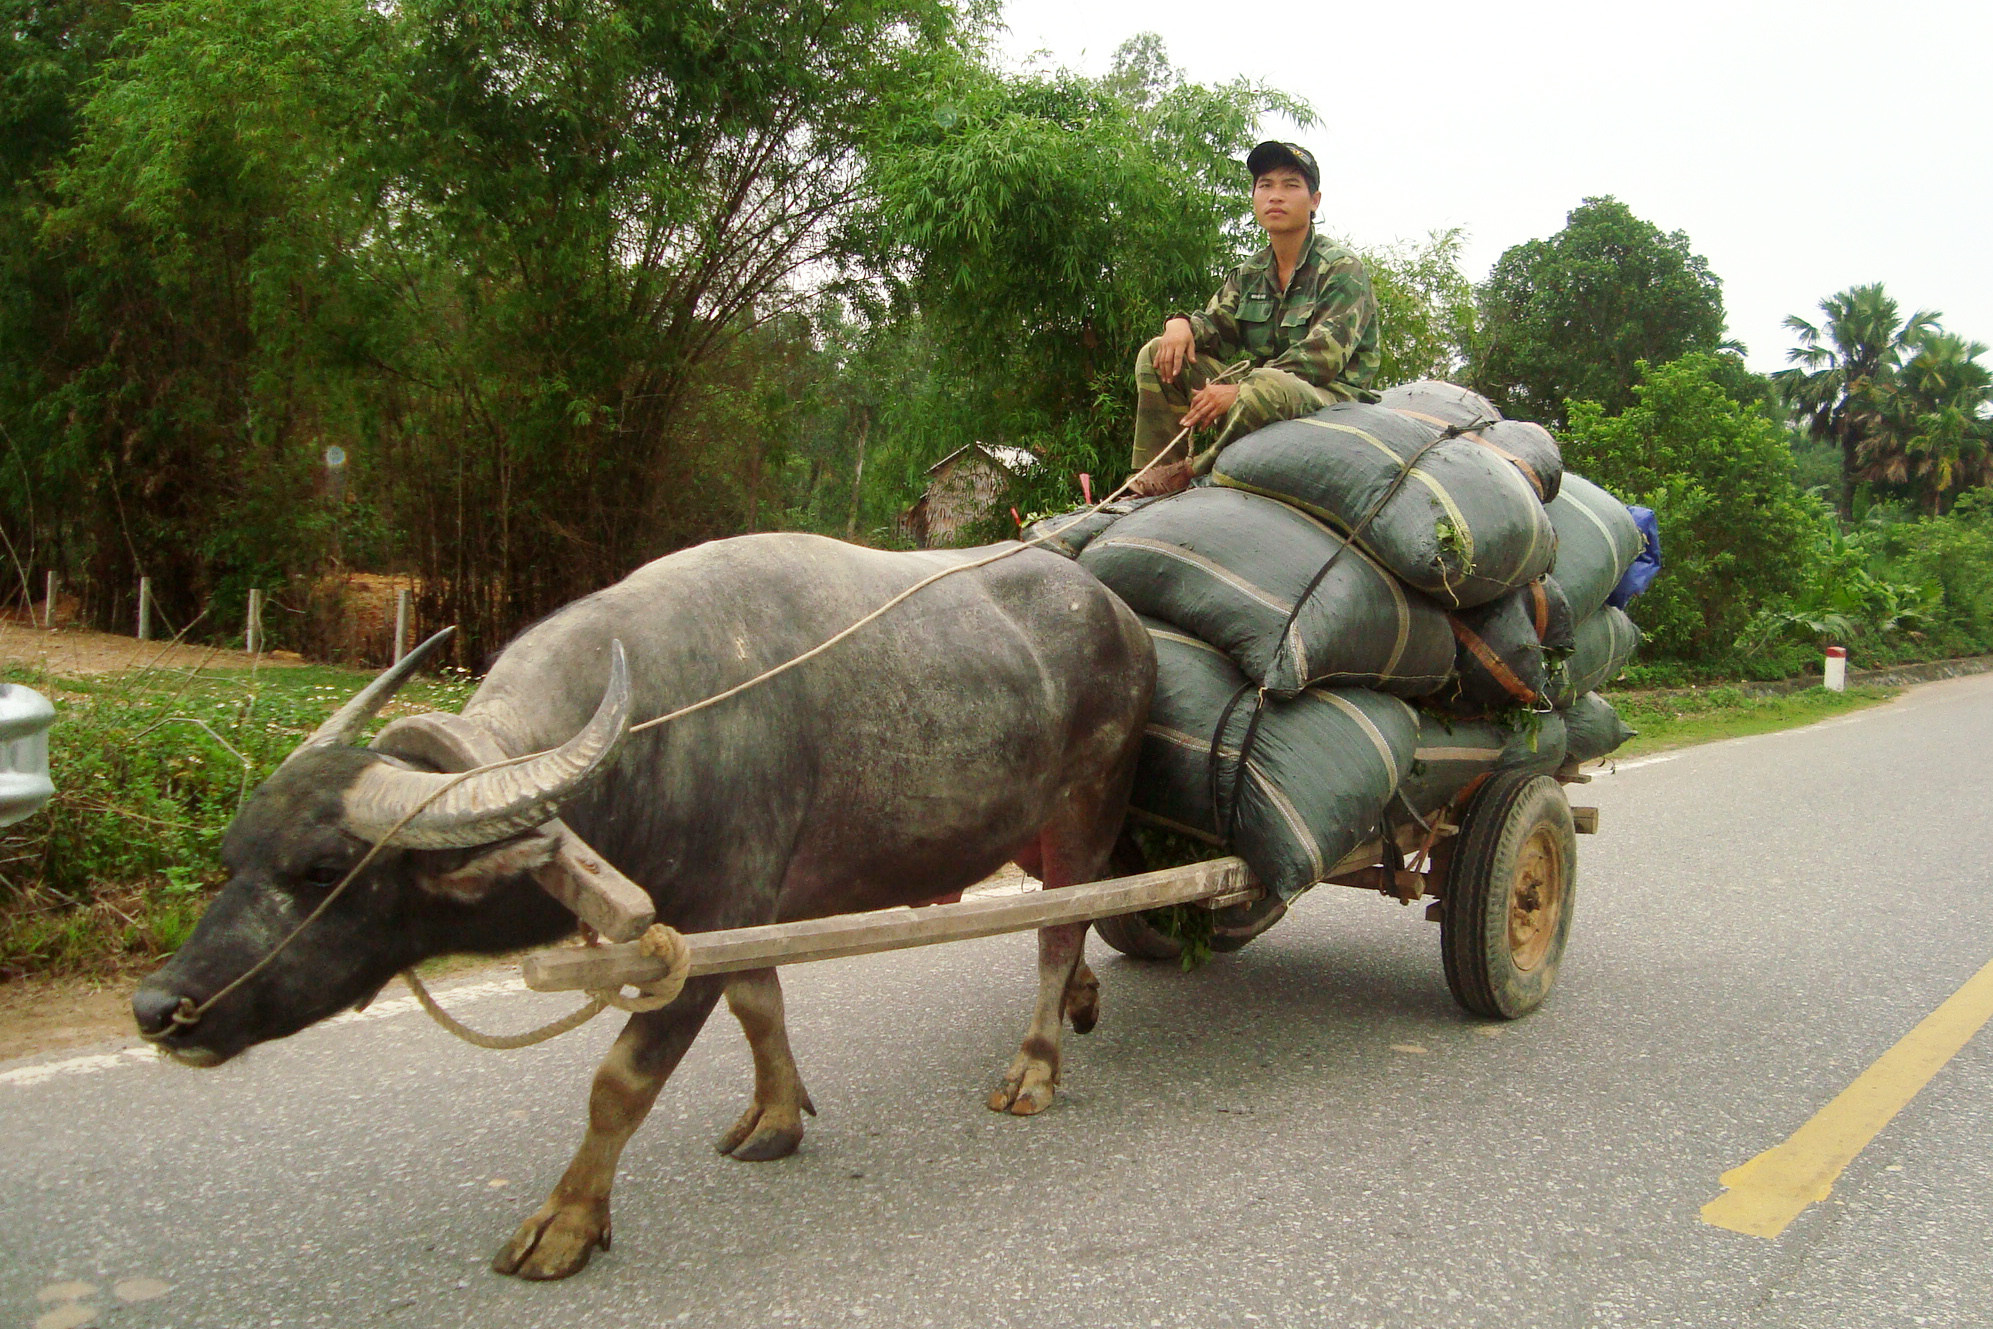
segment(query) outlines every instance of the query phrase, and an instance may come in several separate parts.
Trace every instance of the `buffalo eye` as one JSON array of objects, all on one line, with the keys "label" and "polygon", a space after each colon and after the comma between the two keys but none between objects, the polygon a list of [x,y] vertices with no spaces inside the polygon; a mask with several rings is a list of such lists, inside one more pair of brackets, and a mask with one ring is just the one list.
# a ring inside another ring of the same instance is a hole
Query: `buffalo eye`
[{"label": "buffalo eye", "polygon": [[314,886],[325,887],[336,886],[346,875],[348,867],[342,862],[328,860],[315,863],[306,869],[303,875],[306,881]]}]

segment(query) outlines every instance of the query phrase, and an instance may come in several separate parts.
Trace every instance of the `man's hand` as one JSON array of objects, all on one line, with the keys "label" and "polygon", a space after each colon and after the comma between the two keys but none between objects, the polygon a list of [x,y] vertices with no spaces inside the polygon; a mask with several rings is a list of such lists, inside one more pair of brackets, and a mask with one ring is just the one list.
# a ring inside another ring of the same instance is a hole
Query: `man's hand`
[{"label": "man's hand", "polygon": [[1168,320],[1153,359],[1153,364],[1160,379],[1166,383],[1174,383],[1183,366],[1195,355],[1195,339],[1192,327],[1188,320],[1180,317]]},{"label": "man's hand", "polygon": [[1155,497],[1177,493],[1187,488],[1193,476],[1191,463],[1185,459],[1157,464],[1138,477],[1131,480],[1128,485],[1129,492],[1135,497]]},{"label": "man's hand", "polygon": [[1195,429],[1222,421],[1236,402],[1240,389],[1238,384],[1214,383],[1201,388],[1192,396],[1188,410],[1179,422],[1182,427]]}]

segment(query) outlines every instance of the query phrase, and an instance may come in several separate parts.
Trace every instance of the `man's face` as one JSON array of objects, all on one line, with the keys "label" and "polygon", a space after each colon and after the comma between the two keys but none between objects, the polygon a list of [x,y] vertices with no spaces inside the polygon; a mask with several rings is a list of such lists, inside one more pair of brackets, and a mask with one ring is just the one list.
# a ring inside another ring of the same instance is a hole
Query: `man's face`
[{"label": "man's face", "polygon": [[1305,230],[1320,202],[1320,193],[1310,191],[1307,181],[1300,171],[1291,167],[1281,166],[1268,170],[1254,180],[1253,203],[1256,220],[1272,237]]}]

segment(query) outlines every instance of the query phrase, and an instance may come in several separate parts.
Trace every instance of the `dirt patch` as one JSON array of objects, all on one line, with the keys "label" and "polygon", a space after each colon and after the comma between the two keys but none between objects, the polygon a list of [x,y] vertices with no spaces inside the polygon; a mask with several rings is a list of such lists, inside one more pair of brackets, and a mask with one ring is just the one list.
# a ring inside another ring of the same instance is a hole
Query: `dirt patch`
[{"label": "dirt patch", "polygon": [[102,980],[28,977],[0,985],[0,1061],[96,1044],[131,1036],[134,1030],[128,1002],[140,976],[133,974]]},{"label": "dirt patch", "polygon": [[169,668],[217,667],[222,668],[295,667],[305,662],[291,652],[264,653],[260,658],[238,650],[139,641],[134,638],[70,627],[58,627],[52,630],[29,627],[17,621],[0,621],[0,659],[42,669],[54,678],[117,673],[154,664]]}]

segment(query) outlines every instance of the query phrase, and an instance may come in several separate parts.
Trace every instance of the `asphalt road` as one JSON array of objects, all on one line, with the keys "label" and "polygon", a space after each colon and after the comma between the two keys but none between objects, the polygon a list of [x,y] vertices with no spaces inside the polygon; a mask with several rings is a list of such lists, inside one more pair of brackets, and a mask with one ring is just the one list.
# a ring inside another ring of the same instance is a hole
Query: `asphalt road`
[{"label": "asphalt road", "polygon": [[[1031,1121],[996,1117],[981,1102],[1021,1032],[1031,994],[1031,940],[1018,936],[788,970],[791,1025],[804,1076],[821,1111],[796,1158],[764,1165],[719,1159],[710,1144],[744,1104],[749,1064],[733,1022],[717,1015],[623,1159],[613,1251],[564,1284],[532,1285],[488,1273],[486,1260],[557,1176],[578,1139],[589,1072],[614,1031],[608,1021],[539,1049],[497,1055],[456,1043],[409,1009],[320,1028],[208,1074],[116,1050],[0,1066],[0,1325],[624,1325],[1411,1326],[1979,1326],[1993,1321],[1993,1027],[1969,1043],[1777,1240],[1740,1235],[1700,1220],[1724,1173],[1783,1140],[1993,958],[1993,899],[1983,855],[1993,801],[1993,676],[1923,686],[1894,704],[1797,732],[1726,742],[1627,767],[1573,793],[1602,809],[1602,834],[1583,840],[1578,921],[1559,990],[1536,1016],[1502,1027],[1463,1017],[1446,994],[1433,924],[1379,897],[1324,887],[1251,948],[1190,975],[1098,955],[1105,1016],[1091,1038],[1072,1038],[1060,1102]],[[457,997],[474,1024],[511,1029],[566,1005],[485,985]]]}]

